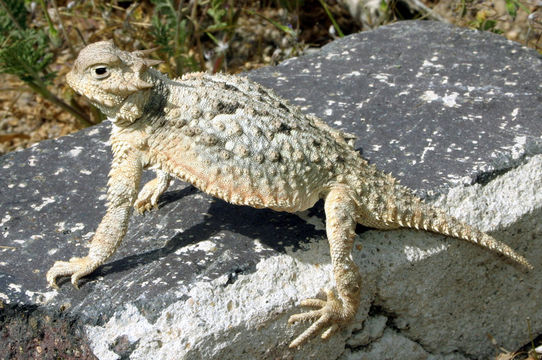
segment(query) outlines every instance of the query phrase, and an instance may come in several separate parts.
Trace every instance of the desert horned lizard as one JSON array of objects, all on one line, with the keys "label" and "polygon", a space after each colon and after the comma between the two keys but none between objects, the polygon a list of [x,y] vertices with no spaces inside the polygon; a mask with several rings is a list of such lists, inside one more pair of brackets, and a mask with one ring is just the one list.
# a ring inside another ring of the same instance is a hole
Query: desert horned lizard
[{"label": "desert horned lizard", "polygon": [[[158,199],[175,177],[192,184],[206,193],[232,203],[295,213],[310,208],[320,199],[325,199],[326,227],[338,296],[328,290],[326,300],[310,299],[302,301],[300,305],[317,308],[312,311],[291,316],[289,322],[312,320],[313,324],[291,343],[289,347],[297,347],[320,331],[325,339],[355,316],[360,301],[361,277],[351,255],[356,223],[379,229],[416,228],[443,234],[466,240],[505,255],[529,268],[527,260],[513,251],[510,247],[424,203],[389,175],[381,172],[364,160],[341,133],[314,116],[306,115],[270,90],[241,77],[219,74],[193,73],[173,81],[150,67],[160,62],[145,58],[148,51],[121,52],[110,40],[89,45],[81,51],[72,69],[67,75],[68,84],[98,107],[113,123],[111,142],[114,157],[109,175],[107,211],[95,233],[87,256],[64,261],[57,261],[47,273],[47,282],[56,288],[56,277],[69,276],[76,287],[80,278],[92,272],[113,254],[123,239],[133,207],[141,213],[157,206]],[[157,177],[148,183],[138,192],[142,171],[147,168],[157,169]]]}]

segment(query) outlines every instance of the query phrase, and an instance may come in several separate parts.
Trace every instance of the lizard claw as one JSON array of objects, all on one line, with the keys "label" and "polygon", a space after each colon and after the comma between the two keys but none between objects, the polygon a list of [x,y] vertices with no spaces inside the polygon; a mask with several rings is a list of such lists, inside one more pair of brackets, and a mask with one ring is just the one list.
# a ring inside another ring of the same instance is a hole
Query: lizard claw
[{"label": "lizard claw", "polygon": [[149,189],[149,187],[145,187],[139,194],[137,199],[134,204],[134,208],[139,214],[143,214],[148,211],[158,208],[158,198],[160,194],[153,189]]},{"label": "lizard claw", "polygon": [[92,272],[98,265],[93,263],[87,256],[83,258],[73,258],[68,261],[59,261],[55,262],[53,266],[49,270],[46,275],[48,286],[56,289],[60,289],[56,283],[56,278],[64,276],[71,276],[71,282],[74,287],[78,289],[78,282],[80,278]]},{"label": "lizard claw", "polygon": [[288,323],[292,324],[296,322],[310,320],[317,320],[289,345],[290,348],[295,348],[301,345],[316,335],[319,331],[324,330],[321,336],[322,339],[327,339],[339,329],[339,324],[350,319],[349,315],[345,315],[344,306],[341,300],[337,298],[331,290],[326,291],[327,300],[315,299],[308,299],[301,301],[300,306],[315,307],[319,309],[293,315],[289,318]]},{"label": "lizard claw", "polygon": [[151,199],[143,199],[141,200],[139,199],[135,202],[134,207],[138,214],[143,215],[148,211],[150,211],[158,208],[157,203],[153,203]]},{"label": "lizard claw", "polygon": [[171,178],[166,172],[159,171],[157,177],[145,184],[139,193],[137,198],[134,204],[134,207],[139,214],[143,214],[147,211],[158,208],[158,199],[162,193],[166,190],[170,183]]}]

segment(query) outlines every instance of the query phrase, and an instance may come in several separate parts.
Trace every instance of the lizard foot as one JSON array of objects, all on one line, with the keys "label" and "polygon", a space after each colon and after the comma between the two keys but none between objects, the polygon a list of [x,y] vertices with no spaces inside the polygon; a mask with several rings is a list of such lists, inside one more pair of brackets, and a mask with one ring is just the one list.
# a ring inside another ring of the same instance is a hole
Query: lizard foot
[{"label": "lizard foot", "polygon": [[134,205],[135,210],[140,214],[142,214],[153,209],[158,208],[158,199],[160,195],[164,193],[169,186],[171,182],[171,176],[165,172],[158,170],[156,178],[146,183],[139,193]]},{"label": "lizard foot", "polygon": [[157,203],[157,198],[153,202],[152,196],[142,199],[140,194],[138,198],[134,204],[134,209],[140,214],[144,214],[145,212],[153,210],[158,208]]},{"label": "lizard foot", "polygon": [[341,300],[337,298],[331,290],[326,291],[327,300],[315,299],[308,299],[301,301],[300,306],[314,307],[319,309],[293,315],[289,318],[288,323],[292,324],[299,321],[316,320],[315,322],[293,341],[289,346],[291,349],[301,345],[311,338],[315,336],[317,332],[325,329],[321,336],[322,339],[327,339],[335,332],[339,329],[339,324],[351,319],[352,315],[347,311],[345,306]]},{"label": "lizard foot", "polygon": [[71,282],[75,288],[78,288],[78,282],[80,278],[92,272],[97,266],[91,259],[87,257],[81,258],[73,258],[68,261],[56,261],[46,274],[46,278],[49,286],[58,289],[58,285],[56,283],[56,278],[63,276],[71,276]]},{"label": "lizard foot", "polygon": [[134,208],[139,214],[143,214],[147,211],[158,208],[158,199],[161,194],[160,189],[156,186],[158,185],[156,179],[150,181],[146,184],[139,193],[137,198],[134,204]]}]

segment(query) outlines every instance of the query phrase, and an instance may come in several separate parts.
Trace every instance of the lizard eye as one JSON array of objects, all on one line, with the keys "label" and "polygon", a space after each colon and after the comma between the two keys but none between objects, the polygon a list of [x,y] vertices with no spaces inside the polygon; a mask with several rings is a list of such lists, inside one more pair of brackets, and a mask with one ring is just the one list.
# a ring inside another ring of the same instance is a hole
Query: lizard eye
[{"label": "lizard eye", "polygon": [[93,76],[97,79],[103,79],[109,76],[111,74],[110,73],[107,67],[103,65],[101,65],[94,67],[91,71]]}]

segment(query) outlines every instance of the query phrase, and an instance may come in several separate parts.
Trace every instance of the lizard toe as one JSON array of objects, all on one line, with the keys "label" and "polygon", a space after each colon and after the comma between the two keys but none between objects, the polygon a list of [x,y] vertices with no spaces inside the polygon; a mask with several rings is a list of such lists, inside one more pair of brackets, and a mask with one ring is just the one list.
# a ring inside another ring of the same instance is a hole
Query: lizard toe
[{"label": "lizard toe", "polygon": [[50,269],[46,274],[46,278],[49,286],[58,289],[58,285],[56,283],[56,279],[63,276],[71,276],[71,281],[74,287],[78,288],[78,282],[80,278],[88,274],[94,270],[98,265],[87,257],[82,258],[73,258],[68,261],[57,261]]},{"label": "lizard toe", "polygon": [[301,306],[319,307],[319,309],[293,315],[289,318],[288,323],[290,324],[301,321],[312,320],[317,320],[293,341],[289,346],[291,348],[296,348],[315,336],[318,332],[323,331],[321,338],[326,340],[339,329],[339,325],[350,319],[346,314],[345,307],[341,300],[337,298],[333,292],[326,290],[327,300],[315,299],[308,299],[301,301]]}]

